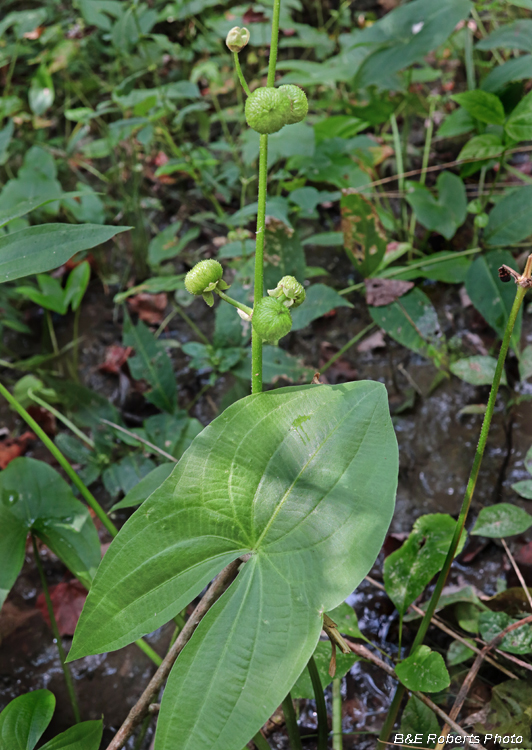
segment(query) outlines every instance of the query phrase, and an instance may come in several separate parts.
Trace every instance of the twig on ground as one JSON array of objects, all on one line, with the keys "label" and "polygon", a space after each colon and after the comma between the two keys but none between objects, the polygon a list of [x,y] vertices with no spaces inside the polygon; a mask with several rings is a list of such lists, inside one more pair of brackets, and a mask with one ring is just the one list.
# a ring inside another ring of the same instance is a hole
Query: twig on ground
[{"label": "twig on ground", "polygon": [[173,645],[150,681],[148,685],[107,748],[107,750],[120,750],[136,728],[150,711],[151,705],[156,706],[152,702],[168,677],[173,666],[179,654],[189,640],[200,621],[210,608],[221,596],[237,574],[241,561],[236,560],[224,568],[215,579],[187,621]]},{"label": "twig on ground", "polygon": [[117,424],[103,418],[99,421],[125,434],[139,442],[147,446],[150,450],[150,452],[159,454],[172,462],[177,463],[178,459],[144,438],[129,430]]},{"label": "twig on ground", "polygon": [[[463,729],[449,716],[438,706],[423,693],[416,691],[408,691],[420,700],[449,725],[458,734],[463,737],[467,737],[471,735]],[[345,639],[353,652],[362,658],[372,662],[379,667],[396,680],[398,679],[396,674],[393,668],[371,652],[368,648],[360,644],[357,644]],[[475,744],[476,750],[486,750],[483,746],[479,744]],[[465,748],[469,745],[466,741]]]}]

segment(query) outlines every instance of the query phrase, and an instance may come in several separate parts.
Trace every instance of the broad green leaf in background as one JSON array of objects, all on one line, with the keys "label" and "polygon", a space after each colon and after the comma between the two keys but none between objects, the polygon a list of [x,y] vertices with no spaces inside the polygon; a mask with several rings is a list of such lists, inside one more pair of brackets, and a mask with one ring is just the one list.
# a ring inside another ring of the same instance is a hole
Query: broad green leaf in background
[{"label": "broad green leaf in background", "polygon": [[[516,49],[532,52],[532,19],[520,19],[516,21],[502,25],[486,37],[477,42],[476,48],[480,50],[490,50],[499,48]],[[525,2],[530,2],[530,5],[521,6],[532,9],[532,2],[525,0]]]},{"label": "broad green leaf in background", "polygon": [[503,90],[506,85],[511,82],[530,78],[530,73],[532,62],[532,55],[528,54],[515,58],[511,59],[501,65],[494,67],[482,82],[481,88],[486,91],[496,93]]},{"label": "broad green leaf in background", "polygon": [[338,630],[341,634],[367,640],[360,630],[358,624],[358,620],[355,611],[350,605],[344,602],[326,614],[336,623]]},{"label": "broad green leaf in background", "polygon": [[286,275],[294,276],[301,284],[305,279],[305,271],[306,263],[303,249],[297,233],[278,220],[272,218],[266,223],[265,236],[265,244],[266,250],[264,270],[264,289],[274,289],[282,277]]},{"label": "broad green leaf in background", "polygon": [[477,724],[478,730],[484,732],[498,732],[502,736],[520,735],[523,739],[522,748],[529,748],[532,740],[531,733],[532,725],[531,721],[532,715],[532,686],[529,679],[518,680],[512,679],[492,687],[487,719]]},{"label": "broad green leaf in background", "polygon": [[408,689],[425,692],[438,692],[449,686],[450,678],[442,656],[425,645],[421,645],[408,657],[397,665],[395,670],[398,678]]},{"label": "broad green leaf in background", "polygon": [[13,699],[0,714],[0,748],[7,750],[33,750],[51,720],[56,704],[55,696],[49,690],[35,690]]},{"label": "broad green leaf in background", "polygon": [[480,512],[474,527],[471,532],[472,535],[479,535],[491,538],[500,538],[514,535],[522,533],[532,526],[532,516],[523,509],[517,506],[506,503],[500,503],[495,505],[483,508]]},{"label": "broad green leaf in background", "polygon": [[414,739],[416,734],[422,734],[422,741],[419,743],[412,743],[411,746],[416,747],[435,748],[436,742],[428,741],[428,734],[440,736],[440,728],[436,717],[433,711],[415,696],[411,696],[405,708],[402,716],[400,728],[402,735],[411,734]]},{"label": "broad green leaf in background", "polygon": [[71,305],[73,311],[76,311],[80,305],[90,280],[91,270],[90,265],[88,261],[83,261],[74,268],[69,274],[65,288],[65,299],[67,307]]},{"label": "broad green leaf in background", "polygon": [[416,352],[430,357],[434,355],[438,347],[441,334],[437,314],[429,298],[417,287],[390,305],[379,307],[369,307],[371,316],[376,324],[385,330],[387,334],[404,346]]},{"label": "broad green leaf in background", "polygon": [[355,79],[357,87],[361,88],[373,84],[382,87],[383,75],[387,76],[403,69],[422,58],[430,51],[441,45],[452,33],[457,23],[469,15],[472,5],[468,0],[446,0],[444,4],[436,3],[431,0],[415,0],[393,10],[358,36],[357,42],[367,45],[371,53],[363,63]]},{"label": "broad green leaf in background", "polygon": [[[301,359],[290,354],[283,349],[277,346],[263,345],[263,382],[275,384],[281,379],[286,379],[290,382],[295,384],[303,382],[310,382],[315,372],[312,368],[306,367]],[[251,351],[249,348],[246,353],[246,358],[241,361],[232,371],[234,375],[243,380],[248,380],[251,370]],[[244,394],[248,395],[249,391]]]},{"label": "broad green leaf in background", "polygon": [[35,74],[32,78],[28,94],[28,99],[30,108],[35,115],[40,116],[46,112],[54,102],[55,94],[52,78],[45,64],[41,64]]},{"label": "broad green leaf in background", "polygon": [[465,109],[471,117],[484,123],[502,125],[505,120],[505,114],[503,105],[500,99],[496,95],[478,89],[458,94],[450,97]]},{"label": "broad green leaf in background", "polygon": [[[398,273],[399,269],[395,266],[378,273],[384,279],[393,273],[393,278],[404,280],[410,280],[418,278],[426,278],[447,283],[464,283],[467,272],[472,262],[470,257],[461,255],[454,257],[448,252],[444,251],[438,251],[427,256],[425,264],[409,270],[408,265],[404,267],[404,271]],[[419,259],[413,261],[417,266]]]},{"label": "broad green leaf in background", "polygon": [[344,297],[340,295],[331,287],[321,284],[314,284],[307,288],[305,303],[292,312],[292,330],[296,331],[304,328],[314,320],[321,317],[332,310],[339,307],[354,307]]},{"label": "broad green leaf in background", "polygon": [[503,152],[504,148],[501,140],[498,135],[491,133],[486,133],[469,139],[458,155],[458,160],[474,159],[479,160],[483,160],[493,158],[498,156]]},{"label": "broad green leaf in background", "polygon": [[443,123],[440,127],[437,132],[438,137],[446,138],[450,138],[467,133],[475,128],[475,121],[463,107],[455,110],[449,115],[445,119]]},{"label": "broad green leaf in background", "polygon": [[153,387],[146,395],[147,399],[161,410],[171,414],[175,412],[177,407],[177,387],[172,364],[161,342],[156,339],[146,325],[141,320],[134,326],[129,315],[125,310],[124,321],[123,342],[125,346],[132,346],[136,355],[128,360],[129,365],[132,376],[137,380],[144,379]]},{"label": "broad green leaf in background", "polygon": [[407,188],[406,199],[414,211],[417,219],[426,229],[440,233],[447,239],[451,239],[457,230],[464,222],[467,216],[467,200],[464,183],[458,176],[445,170],[439,176],[436,183],[436,188],[438,192],[437,200],[428,189],[420,183],[414,182],[407,182]]},{"label": "broad green leaf in background", "polygon": [[475,604],[468,602],[458,602],[454,608],[454,615],[460,627],[467,632],[478,634],[479,626],[480,607]]},{"label": "broad green leaf in background", "polygon": [[151,471],[132,488],[121,501],[114,505],[110,510],[111,513],[119,509],[134,507],[145,501],[168,477],[175,466],[175,463],[165,463],[157,467]]},{"label": "broad green leaf in background", "polygon": [[0,237],[0,283],[13,280],[30,275],[49,271],[63,264],[78,252],[90,249],[107,241],[119,233],[131,228],[93,225],[75,225],[51,223],[31,227]]},{"label": "broad green leaf in background", "polygon": [[[475,652],[470,648],[460,641],[454,640],[450,645],[447,652],[446,659],[448,666],[455,666],[462,663],[475,656]],[[468,641],[473,647],[476,644],[470,639]]]},{"label": "broad green leaf in background", "polygon": [[369,200],[358,193],[343,191],[341,201],[342,229],[344,237],[344,246],[349,257],[359,272],[365,277],[370,276],[379,266],[385,254],[387,242],[387,236],[374,205]]},{"label": "broad green leaf in background", "polygon": [[40,750],[99,750],[103,731],[103,724],[102,720],[94,720],[80,723],[66,730],[44,745]]},{"label": "broad green leaf in background", "polygon": [[192,600],[223,566],[245,554],[252,553],[233,584],[207,614],[178,659],[166,687],[157,730],[156,750],[179,750],[201,746],[206,750],[240,750],[279,704],[305,666],[318,641],[324,611],[330,611],[350,594],[375,561],[392,515],[397,478],[397,444],[389,416],[386,391],[378,382],[359,382],[333,386],[305,386],[280,389],[244,398],[226,409],[196,439],[167,480],[126,523],[105,556],[78,625],[69,660],[121,647],[167,622]]},{"label": "broad green leaf in background", "polygon": [[8,158],[8,150],[14,131],[14,123],[11,118],[4,127],[0,131],[0,165],[4,165]]},{"label": "broad green leaf in background", "polygon": [[[319,641],[313,655],[318,671],[321,683],[324,690],[329,686],[333,679],[329,674],[329,668],[332,654],[331,647],[331,641]],[[315,695],[311,679],[308,670],[305,668],[295,683],[290,691],[292,698],[297,699],[314,699]],[[337,648],[336,655],[336,668],[335,677],[339,678],[343,677],[360,657],[353,654],[342,654]]]},{"label": "broad green leaf in background", "polygon": [[[0,591],[7,593],[13,584],[23,564],[25,544],[28,533],[33,533],[47,545],[85,586],[90,586],[101,557],[100,546],[97,533],[87,508],[74,497],[70,488],[57,472],[44,462],[27,457],[14,459],[0,475],[0,549],[4,564],[0,569]],[[12,561],[4,557],[11,549]]]},{"label": "broad green leaf in background", "polygon": [[508,193],[498,202],[489,215],[489,221],[484,234],[486,242],[490,245],[497,246],[511,245],[520,242],[532,234],[532,214],[530,207],[532,200],[532,186],[524,186]]},{"label": "broad green leaf in background", "polygon": [[[417,519],[408,538],[401,547],[386,558],[384,565],[384,581],[386,592],[396,607],[400,615],[404,615],[409,607],[423,591],[434,576],[441,570],[450,546],[457,522],[446,514],[429,514]],[[461,551],[465,542],[465,535],[463,535],[457,553]]]},{"label": "broad green leaf in background", "polygon": [[[494,377],[497,363],[496,359],[489,356],[478,355],[461,359],[455,362],[450,365],[450,371],[459,378],[473,385],[491,385]],[[501,379],[501,383],[507,385],[506,373],[503,371]]]},{"label": "broad green leaf in background", "polygon": [[17,203],[11,207],[0,211],[0,228],[4,226],[14,219],[19,218],[44,205],[60,200],[67,200],[81,196],[83,194],[77,190],[76,192],[62,193],[52,198],[43,199],[41,196],[30,200],[26,200]]},{"label": "broad green leaf in background", "polygon": [[532,500],[532,480],[529,479],[516,482],[511,485],[512,489],[525,499]]},{"label": "broad green leaf in background", "polygon": [[115,461],[102,472],[102,480],[105,487],[110,496],[114,498],[122,491],[125,495],[132,489],[147,475],[156,468],[154,462],[150,459],[144,456],[137,454],[131,454],[126,456],[119,461]]},{"label": "broad green leaf in background", "polygon": [[[510,138],[516,141],[532,140],[532,92],[529,92],[517,105],[510,115],[505,126],[505,131]],[[532,18],[529,23],[532,25]]]},{"label": "broad green leaf in background", "polygon": [[[532,652],[532,628],[528,623],[506,634],[497,648],[510,653],[524,655]],[[489,642],[494,638],[509,625],[519,621],[511,618],[506,612],[481,612],[479,618],[479,626],[480,634],[484,641]]]},{"label": "broad green leaf in background", "polygon": [[181,228],[183,222],[177,222],[170,225],[160,232],[151,240],[148,250],[148,261],[151,266],[155,266],[165,261],[173,258],[179,255],[182,250],[187,246],[189,242],[198,237],[199,233],[199,229],[194,227],[185,232],[181,238],[177,239],[177,234]]},{"label": "broad green leaf in background", "polygon": [[[509,316],[515,297],[515,285],[511,283],[502,283],[499,278],[498,270],[501,265],[505,264],[517,270],[513,257],[508,251],[494,250],[475,259],[468,271],[465,282],[466,290],[474,306],[487,322],[497,333],[502,340]],[[513,331],[511,339],[511,345],[515,352],[519,352],[520,346],[522,313],[520,309]]]}]

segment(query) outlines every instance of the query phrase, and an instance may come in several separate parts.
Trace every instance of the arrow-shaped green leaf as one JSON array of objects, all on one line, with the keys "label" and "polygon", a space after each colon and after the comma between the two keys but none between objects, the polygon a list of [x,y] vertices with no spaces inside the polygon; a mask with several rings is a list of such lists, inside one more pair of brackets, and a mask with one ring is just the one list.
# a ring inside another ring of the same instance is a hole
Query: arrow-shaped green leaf
[{"label": "arrow-shaped green leaf", "polygon": [[102,562],[83,611],[69,659],[120,648],[165,623],[191,601],[223,566],[246,553],[251,554],[234,583],[204,618],[175,665],[167,686],[158,723],[157,750],[205,749],[240,750],[281,701],[303,669],[318,641],[323,613],[342,603],[369,570],[379,551],[393,512],[398,463],[397,445],[389,414],[385,387],[372,381],[332,386],[303,386],[250,396],[231,406],[196,438],[171,475],[122,528]]}]

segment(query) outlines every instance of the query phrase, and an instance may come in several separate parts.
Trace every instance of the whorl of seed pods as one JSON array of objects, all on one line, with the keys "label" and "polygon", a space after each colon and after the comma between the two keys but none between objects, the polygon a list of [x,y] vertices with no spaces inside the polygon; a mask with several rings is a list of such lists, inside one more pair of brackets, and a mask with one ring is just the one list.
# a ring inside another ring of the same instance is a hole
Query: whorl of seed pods
[{"label": "whorl of seed pods", "polygon": [[290,102],[287,96],[277,88],[262,87],[255,90],[247,99],[245,105],[245,114],[247,123],[252,129],[261,134],[271,134],[277,132],[287,123],[291,113]]},{"label": "whorl of seed pods", "polygon": [[201,295],[207,304],[212,307],[214,299],[213,295],[213,291],[218,290],[224,290],[229,288],[227,283],[222,280],[223,268],[219,262],[213,259],[209,259],[198,262],[185,276],[185,287],[189,293],[197,296]]},{"label": "whorl of seed pods", "polygon": [[267,343],[275,343],[284,336],[291,330],[292,322],[291,316],[287,308],[282,302],[273,297],[263,297],[254,306],[252,318],[252,325],[257,334]]}]

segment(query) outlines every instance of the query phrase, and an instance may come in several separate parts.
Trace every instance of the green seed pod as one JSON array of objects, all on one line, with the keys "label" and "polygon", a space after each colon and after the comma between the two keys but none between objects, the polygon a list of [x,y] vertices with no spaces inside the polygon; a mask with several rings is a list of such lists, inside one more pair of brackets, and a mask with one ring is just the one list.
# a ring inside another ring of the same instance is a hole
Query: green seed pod
[{"label": "green seed pod", "polygon": [[226,39],[226,45],[231,51],[239,53],[248,43],[250,38],[250,33],[247,28],[233,27],[228,33]]},{"label": "green seed pod", "polygon": [[304,302],[306,295],[304,288],[293,276],[284,276],[278,283],[277,288],[268,291],[268,293],[271,297],[280,298],[285,307],[291,307],[294,309],[298,307]]},{"label": "green seed pod", "polygon": [[290,84],[279,86],[279,91],[283,92],[288,97],[290,104],[290,114],[286,124],[292,124],[303,121],[308,112],[308,100],[304,91],[296,85]]},{"label": "green seed pod", "polygon": [[253,328],[262,339],[268,343],[276,343],[279,339],[288,334],[292,326],[292,320],[289,312],[282,302],[272,297],[264,297],[257,302],[254,307],[252,319],[252,324]]},{"label": "green seed pod", "polygon": [[213,259],[209,259],[198,262],[188,273],[185,278],[185,287],[189,293],[198,296],[202,295],[204,300],[211,308],[214,302],[213,291],[218,290],[225,290],[229,288],[228,284],[221,278],[223,273],[223,268],[219,262]]},{"label": "green seed pod", "polygon": [[271,134],[280,130],[288,121],[291,114],[290,101],[287,96],[278,89],[266,87],[262,87],[255,90],[247,99],[245,105],[245,114],[247,123],[252,129],[261,134]]}]

